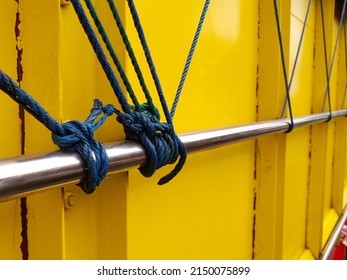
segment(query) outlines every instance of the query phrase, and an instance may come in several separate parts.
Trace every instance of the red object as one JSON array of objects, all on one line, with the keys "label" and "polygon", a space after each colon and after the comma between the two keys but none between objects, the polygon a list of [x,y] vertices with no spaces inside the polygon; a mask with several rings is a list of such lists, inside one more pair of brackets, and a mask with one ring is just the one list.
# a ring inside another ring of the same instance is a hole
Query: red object
[{"label": "red object", "polygon": [[341,232],[341,236],[339,242],[338,240],[338,244],[335,245],[329,257],[329,260],[345,260],[347,257],[347,221]]}]

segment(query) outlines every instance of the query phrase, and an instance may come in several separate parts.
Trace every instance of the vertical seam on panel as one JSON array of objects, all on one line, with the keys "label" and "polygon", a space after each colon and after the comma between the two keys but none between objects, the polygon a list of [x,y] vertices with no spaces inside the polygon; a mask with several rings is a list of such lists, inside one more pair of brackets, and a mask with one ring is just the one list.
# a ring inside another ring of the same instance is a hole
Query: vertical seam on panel
[{"label": "vertical seam on panel", "polygon": [[[253,169],[254,167],[253,180],[254,184],[253,191],[253,214],[252,235],[252,259],[255,259],[256,255],[255,249],[256,245],[256,219],[257,197],[257,167],[258,169],[257,163],[258,141],[259,140],[255,139],[254,150],[254,164]],[[257,32],[258,46],[257,45],[258,60],[256,72],[256,86],[255,90],[256,96],[256,108],[255,106],[256,114],[256,121],[260,120],[259,119],[259,56],[260,34],[260,1],[258,1],[258,28]]]}]

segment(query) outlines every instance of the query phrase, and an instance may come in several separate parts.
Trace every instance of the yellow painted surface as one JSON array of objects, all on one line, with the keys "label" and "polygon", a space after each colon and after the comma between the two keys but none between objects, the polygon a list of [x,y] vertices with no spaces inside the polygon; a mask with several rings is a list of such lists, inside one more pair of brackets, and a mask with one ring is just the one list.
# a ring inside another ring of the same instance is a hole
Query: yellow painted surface
[{"label": "yellow painted surface", "polygon": [[[136,171],[130,171],[127,197],[128,259],[208,259],[212,258],[229,259],[248,259],[252,257],[252,245],[251,241],[253,217],[253,193],[254,141],[244,143],[214,151],[189,155],[185,169],[170,183],[159,188],[155,183],[172,168],[171,166],[160,171],[151,179],[145,179]],[[255,121],[255,100],[257,57],[255,45],[257,44],[257,20],[258,6],[256,2],[234,1],[216,1],[211,4],[178,109],[174,120],[178,132],[212,128]],[[171,104],[201,11],[204,1],[138,2],[137,6],[157,68],[168,103]],[[132,38],[137,36],[131,27],[132,22],[128,21],[129,30]],[[242,57],[236,52],[242,48],[245,53]],[[176,21],[178,13],[181,20]]]},{"label": "yellow painted surface", "polygon": [[306,249],[307,250],[304,250],[298,259],[301,260],[315,260],[315,258],[312,254],[310,250]]},{"label": "yellow painted surface", "polygon": [[[23,49],[23,60],[22,64],[24,73],[22,85],[50,114],[51,116],[59,121],[60,117],[61,83],[60,54],[60,32],[59,28],[60,6],[56,1],[47,1],[43,2],[37,0],[29,2],[25,1],[20,1],[22,24],[21,28]],[[28,233],[29,259],[61,259],[63,256],[63,222],[63,207],[60,189],[28,197],[27,201],[28,215]],[[34,118],[27,114],[25,115],[25,154],[31,154],[49,151],[57,149],[52,142],[50,132]]]},{"label": "yellow painted surface", "polygon": [[[75,205],[64,210],[64,258],[69,259],[126,259],[126,197],[127,173],[107,176],[94,194],[87,196],[73,184],[64,187],[63,193],[71,193],[75,198]],[[63,79],[62,110],[62,117],[63,121],[75,119],[85,119],[93,104],[93,99],[98,98],[105,104],[115,104],[116,99],[100,66],[94,57],[93,51],[71,6],[65,6],[61,11],[62,75]],[[115,129],[115,118],[108,120],[102,128],[96,134],[97,139],[104,142],[109,142],[124,139],[124,134],[120,126]],[[113,22],[110,18],[110,14],[106,12],[106,6],[99,1],[96,6],[107,27],[113,26]],[[110,36],[119,44],[120,42],[118,36]],[[124,3],[119,4],[120,12],[124,13],[123,9]],[[118,56],[122,58],[121,53],[125,50],[117,50]],[[117,34],[113,31],[112,35]]]},{"label": "yellow painted surface", "polygon": [[[346,136],[347,138],[346,121],[345,117],[340,119],[336,119],[335,122],[334,155],[334,171],[332,179],[332,206],[337,213],[341,213],[346,203],[344,199],[344,188],[346,164]],[[346,81],[347,65],[344,63],[338,63],[338,81],[340,81],[337,86],[336,99],[336,109],[341,109],[346,108],[345,99],[345,85],[342,81]],[[346,52],[340,50],[344,50],[346,45],[347,40],[346,35],[347,35],[344,31],[341,38],[339,41],[339,60],[346,61]]]},{"label": "yellow painted surface", "polygon": [[[0,222],[1,226],[0,237],[0,259],[21,259],[22,257],[20,246],[22,240],[21,235],[21,231],[20,200],[6,202],[0,204]],[[6,72],[12,77],[16,79],[17,75],[16,64],[17,51],[16,49],[17,43],[15,31],[16,17],[18,6],[14,1],[1,1],[0,6],[0,24],[1,28],[0,37],[0,42],[6,42],[6,44],[2,43],[0,47],[0,69]],[[18,105],[9,98],[3,94],[0,94],[0,123],[1,131],[0,140],[0,157],[1,159],[19,155],[21,153],[20,134],[20,126]],[[18,47],[20,50],[20,40]]]},{"label": "yellow painted surface", "polygon": [[330,209],[327,213],[324,218],[323,227],[322,244],[324,244],[326,243],[328,239],[338,220],[339,216],[334,209]]},{"label": "yellow painted surface", "polygon": [[308,159],[309,150],[309,143],[310,129],[308,127],[295,130],[287,136],[286,172],[284,204],[283,229],[283,259],[295,259],[298,257],[305,246],[306,232],[306,216],[307,196],[308,168],[309,158]]},{"label": "yellow painted surface", "polygon": [[[286,136],[283,134],[278,134],[259,138],[256,144],[256,153],[255,178],[256,184],[255,195],[255,223],[254,227],[255,233],[254,239],[253,258],[258,259],[282,259],[283,229],[284,182]],[[281,114],[285,97],[285,90],[278,41],[273,4],[269,1],[263,1],[260,5],[259,18],[260,16],[259,41],[259,59],[257,91],[257,120],[269,120],[278,118]],[[279,2],[280,19],[287,65],[289,60],[288,52],[290,23],[290,1]],[[274,63],[267,63],[272,60]]]},{"label": "yellow painted surface", "polygon": [[[144,178],[138,170],[108,175],[93,195],[86,195],[73,184],[67,184],[58,189],[28,197],[26,203],[28,211],[28,259],[314,259],[318,257],[346,202],[346,119],[338,120],[297,129],[288,134],[275,134],[213,150],[190,154],[182,172],[169,184],[162,186],[156,184],[159,178],[168,173],[174,166],[168,166],[160,170],[151,178]],[[177,133],[236,125],[280,118],[285,96],[285,90],[272,1],[217,0],[211,3],[191,67],[174,120]],[[0,40],[7,43],[0,46],[0,68],[16,80],[17,76],[17,44],[23,51],[21,63],[24,75],[21,84],[59,122],[86,119],[95,97],[119,107],[107,80],[79,23],[71,5],[61,6],[59,0],[45,1],[34,0],[30,1],[1,1],[0,6]],[[168,104],[171,106],[204,1],[135,1]],[[313,1],[301,52],[292,86],[291,95],[294,117],[321,112],[326,83],[320,19],[319,1]],[[6,133],[0,137],[0,159],[20,155],[22,150],[27,154],[41,153],[58,149],[52,144],[50,132],[29,115],[25,115],[25,142],[22,148],[18,105],[0,93],[0,126]],[[287,71],[291,73],[307,7],[308,0],[278,0]],[[0,235],[0,259],[21,259],[22,226],[20,200],[0,204],[0,220],[2,228]],[[141,91],[105,1],[94,1],[98,11],[136,92],[139,96]],[[332,109],[341,109],[346,76],[344,46],[340,40],[338,54],[331,80]],[[116,1],[151,92],[155,97],[155,91],[125,0]],[[334,1],[324,0],[329,62],[331,60],[338,24],[334,14]],[[125,139],[122,127],[112,117],[94,136],[105,143]],[[17,10],[20,17],[20,37],[17,42],[14,29]],[[74,204],[67,206],[66,198],[69,194]],[[154,101],[160,107],[157,96]]]},{"label": "yellow painted surface", "polygon": [[[294,259],[298,258],[305,247],[306,236],[307,208],[309,166],[310,140],[310,127],[306,127],[297,129],[288,134],[286,144],[285,173],[284,205],[283,228],[283,253],[282,257],[285,259]],[[313,77],[312,68],[314,56],[314,27],[313,23],[315,19],[315,3],[312,3],[309,16],[308,25],[305,32],[294,76],[291,92],[291,97],[293,112],[293,116],[310,115],[311,108]],[[290,62],[289,72],[291,75],[301,35],[308,2],[309,1],[292,1],[292,7],[290,33]]]}]

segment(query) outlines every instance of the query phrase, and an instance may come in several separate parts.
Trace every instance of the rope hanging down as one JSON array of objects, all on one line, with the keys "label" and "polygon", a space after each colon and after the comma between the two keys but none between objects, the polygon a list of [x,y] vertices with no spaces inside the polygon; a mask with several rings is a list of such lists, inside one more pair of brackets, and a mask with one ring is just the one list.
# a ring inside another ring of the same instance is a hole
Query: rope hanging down
[{"label": "rope hanging down", "polygon": [[[49,129],[52,133],[53,142],[62,149],[71,152],[77,152],[81,157],[85,165],[83,175],[78,185],[88,194],[93,192],[107,173],[109,161],[105,149],[101,143],[93,139],[94,131],[100,127],[104,123],[106,119],[114,113],[114,109],[112,105],[103,106],[99,100],[94,100],[94,105],[89,116],[85,122],[77,121],[71,121],[66,123],[60,124],[56,121],[30,96],[22,89],[10,78],[0,70],[0,89],[9,95],[15,101],[23,107],[26,111],[32,115]],[[94,121],[102,114],[104,115],[96,122]]]},{"label": "rope hanging down", "polygon": [[[147,177],[152,176],[157,169],[167,164],[176,162],[179,157],[178,162],[174,169],[167,175],[160,179],[159,184],[164,184],[170,181],[182,168],[185,162],[187,154],[185,147],[176,134],[160,82],[155,67],[134,2],[131,0],[127,0],[128,5],[152,76],[166,120],[166,122],[160,122],[160,117],[157,109],[153,103],[136,58],[116,7],[113,0],[107,0],[136,73],[143,91],[147,100],[146,104],[139,104],[114,52],[110,41],[106,33],[91,1],[89,0],[84,0],[92,18],[112,58],[130,96],[134,105],[128,104],[125,96],[119,85],[117,79],[97,37],[89,21],[79,0],[72,0],[73,7],[105,73],[122,108],[123,113],[115,109],[117,119],[124,127],[127,139],[135,140],[141,143],[145,150],[146,154],[146,161],[139,169],[142,174]],[[199,31],[194,40],[197,41],[203,20],[199,22]],[[206,4],[203,14],[206,14],[207,9]],[[190,61],[194,50],[190,54]]]},{"label": "rope hanging down", "polygon": [[[170,181],[182,168],[185,162],[187,153],[184,145],[175,133],[172,121],[154,65],[135,6],[132,0],[127,1],[152,74],[167,122],[160,122],[159,112],[153,103],[142,74],[113,0],[107,0],[111,9],[142,88],[148,102],[140,105],[118,58],[90,0],[85,0],[87,6],[98,30],[130,96],[134,105],[128,104],[127,100],[98,39],[89,21],[79,0],[71,0],[72,4],[99,61],[121,106],[123,113],[111,105],[103,106],[99,100],[95,100],[93,108],[85,122],[73,121],[61,124],[56,121],[27,93],[22,89],[8,76],[0,70],[0,89],[6,93],[16,102],[43,124],[52,132],[53,142],[63,150],[78,153],[82,158],[85,166],[83,175],[78,185],[88,194],[92,193],[106,175],[108,170],[109,160],[103,145],[93,138],[94,133],[111,115],[116,114],[119,122],[123,125],[127,138],[141,143],[146,152],[146,162],[139,168],[142,174],[147,177],[152,176],[157,169],[167,164],[176,162],[179,156],[179,160],[173,171],[159,180],[158,184],[164,184]],[[182,88],[210,0],[207,0],[198,26],[179,87]]]}]

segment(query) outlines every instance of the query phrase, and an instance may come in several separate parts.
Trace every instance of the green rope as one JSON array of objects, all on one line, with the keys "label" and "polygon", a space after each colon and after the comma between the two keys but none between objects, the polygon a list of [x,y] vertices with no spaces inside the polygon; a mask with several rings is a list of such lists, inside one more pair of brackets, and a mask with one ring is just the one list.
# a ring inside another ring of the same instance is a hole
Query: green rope
[{"label": "green rope", "polygon": [[118,28],[124,44],[136,74],[141,87],[145,95],[148,105],[151,110],[155,110],[156,107],[153,103],[152,98],[146,84],[141,70],[137,60],[135,54],[128,37],[123,24],[119,13],[115,5],[113,0],[107,0],[108,3],[112,13],[114,19]]},{"label": "green rope", "polygon": [[137,98],[128,79],[126,74],[115,52],[111,42],[99,18],[94,6],[91,1],[92,0],[84,0],[91,16],[105,45],[122,79],[127,91],[129,94],[135,106],[135,111],[140,111],[141,106],[137,99]]}]

